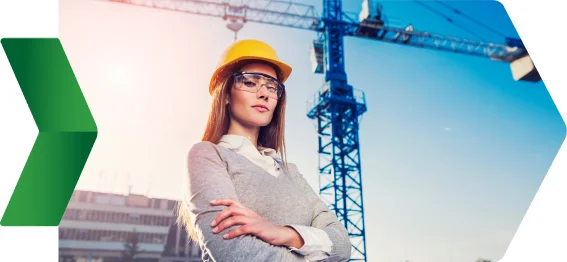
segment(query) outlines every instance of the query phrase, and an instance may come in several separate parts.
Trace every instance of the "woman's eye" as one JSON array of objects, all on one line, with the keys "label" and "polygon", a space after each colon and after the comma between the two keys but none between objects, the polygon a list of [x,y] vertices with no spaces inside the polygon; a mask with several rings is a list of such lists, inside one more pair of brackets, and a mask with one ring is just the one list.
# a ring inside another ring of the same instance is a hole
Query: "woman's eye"
[{"label": "woman's eye", "polygon": [[248,87],[254,87],[256,84],[254,82],[250,81],[246,81],[242,82]]},{"label": "woman's eye", "polygon": [[278,89],[275,87],[268,87],[268,90],[273,93],[276,93]]}]

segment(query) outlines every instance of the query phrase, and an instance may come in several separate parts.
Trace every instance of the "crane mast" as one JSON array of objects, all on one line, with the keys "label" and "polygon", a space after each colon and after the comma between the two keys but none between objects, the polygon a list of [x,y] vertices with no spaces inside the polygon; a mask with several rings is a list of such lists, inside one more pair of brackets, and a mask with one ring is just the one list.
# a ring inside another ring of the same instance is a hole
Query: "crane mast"
[{"label": "crane mast", "polygon": [[[351,261],[367,261],[360,153],[359,126],[360,118],[367,110],[366,100],[363,92],[349,85],[345,70],[344,47],[343,37],[355,37],[409,46],[488,58],[497,61],[510,63],[514,79],[535,82],[542,80],[520,39],[506,38],[504,43],[490,43],[417,31],[411,25],[401,28],[387,26],[381,16],[381,6],[372,5],[372,0],[363,0],[363,11],[358,18],[342,11],[342,0],[323,0],[323,15],[319,16],[313,6],[282,0],[248,0],[241,4],[232,4],[226,0],[106,0],[108,1],[206,16],[219,17],[232,23],[256,22],[305,30],[315,31],[318,37],[313,42],[311,49],[313,72],[325,75],[325,82],[307,103],[307,116],[316,121],[318,138],[319,170],[319,194],[347,229],[352,245]],[[237,32],[242,26],[228,27]]]},{"label": "crane mast", "polygon": [[[323,2],[323,8],[324,30],[319,33],[319,40],[323,43],[325,83],[315,95],[307,116],[312,119],[316,118],[319,150],[319,177],[320,195],[323,199],[336,214],[339,220],[346,228],[352,243],[351,261],[366,261],[366,246],[362,191],[362,182],[358,132],[360,116],[366,111],[366,104],[364,99],[359,100],[355,97],[353,87],[348,84],[345,68],[344,49],[344,40],[346,28],[343,23],[342,0],[328,0]],[[364,94],[360,92],[359,98],[363,98]]]}]

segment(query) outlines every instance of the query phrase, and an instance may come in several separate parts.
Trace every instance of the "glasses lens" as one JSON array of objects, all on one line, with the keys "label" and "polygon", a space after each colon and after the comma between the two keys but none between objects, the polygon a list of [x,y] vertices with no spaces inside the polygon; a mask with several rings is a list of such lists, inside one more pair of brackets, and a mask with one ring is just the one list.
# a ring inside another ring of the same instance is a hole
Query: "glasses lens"
[{"label": "glasses lens", "polygon": [[243,90],[251,92],[257,92],[262,85],[264,85],[269,93],[271,97],[276,98],[280,98],[279,97],[283,91],[283,87],[279,81],[271,77],[262,74],[254,73],[244,73],[235,77],[236,82],[236,87]]}]

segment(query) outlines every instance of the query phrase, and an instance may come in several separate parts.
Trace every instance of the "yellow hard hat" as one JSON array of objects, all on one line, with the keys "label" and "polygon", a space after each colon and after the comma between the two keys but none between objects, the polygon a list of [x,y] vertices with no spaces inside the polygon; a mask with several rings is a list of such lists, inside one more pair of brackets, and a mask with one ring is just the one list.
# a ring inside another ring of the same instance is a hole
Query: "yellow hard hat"
[{"label": "yellow hard hat", "polygon": [[272,64],[279,69],[278,76],[279,80],[283,83],[285,82],[291,73],[292,69],[289,65],[279,60],[276,51],[271,46],[264,42],[257,40],[240,40],[229,46],[223,53],[220,58],[216,69],[211,78],[209,89],[209,93],[212,94],[218,82],[229,76],[227,73],[231,73],[231,66],[241,61],[250,60],[258,60],[265,61]]}]

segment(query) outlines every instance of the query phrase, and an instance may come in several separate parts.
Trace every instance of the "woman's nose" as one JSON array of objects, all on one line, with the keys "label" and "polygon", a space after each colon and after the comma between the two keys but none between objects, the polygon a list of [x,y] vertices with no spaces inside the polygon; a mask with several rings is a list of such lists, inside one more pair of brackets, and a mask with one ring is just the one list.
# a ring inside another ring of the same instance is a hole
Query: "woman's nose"
[{"label": "woman's nose", "polygon": [[258,91],[257,92],[257,97],[262,99],[266,99],[270,96],[268,96],[268,91],[266,85],[261,85]]}]

